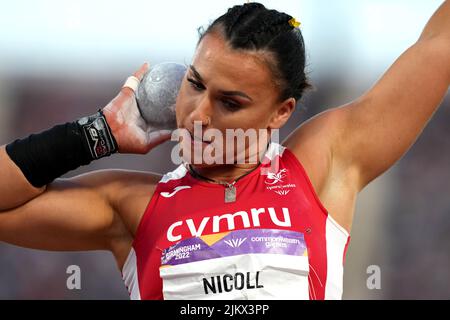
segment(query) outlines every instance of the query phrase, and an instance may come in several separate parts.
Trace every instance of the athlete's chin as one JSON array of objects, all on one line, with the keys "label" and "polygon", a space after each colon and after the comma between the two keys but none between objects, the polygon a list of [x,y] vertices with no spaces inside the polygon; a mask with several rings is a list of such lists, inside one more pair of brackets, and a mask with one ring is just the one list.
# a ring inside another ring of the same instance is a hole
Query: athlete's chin
[{"label": "athlete's chin", "polygon": [[216,147],[214,143],[203,143],[198,146],[183,144],[182,143],[181,154],[184,162],[195,165],[195,166],[200,168],[211,167],[209,168],[220,166],[226,163],[227,158],[225,154],[225,150]]},{"label": "athlete's chin", "polygon": [[224,166],[223,164],[216,164],[200,163],[189,163],[195,168],[201,169],[212,168],[216,168]]},{"label": "athlete's chin", "polygon": [[224,160],[220,159],[221,160],[216,159],[202,158],[193,159],[192,157],[187,158],[183,157],[184,162],[189,164],[195,167],[196,168],[216,168],[226,166],[227,164]]}]

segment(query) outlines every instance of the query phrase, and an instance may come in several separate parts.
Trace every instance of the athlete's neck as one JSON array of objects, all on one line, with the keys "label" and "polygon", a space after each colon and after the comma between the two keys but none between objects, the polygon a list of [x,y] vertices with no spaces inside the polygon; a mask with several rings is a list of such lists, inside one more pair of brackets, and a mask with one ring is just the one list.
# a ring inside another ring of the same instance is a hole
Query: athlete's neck
[{"label": "athlete's neck", "polygon": [[[255,158],[251,156],[248,156],[243,163],[226,164],[218,165],[202,165],[190,164],[190,170],[194,172],[194,174],[200,175],[200,178],[206,178],[214,181],[217,183],[232,183],[250,173],[259,167],[262,154],[259,150]],[[267,148],[269,147],[269,143],[267,143],[263,153],[267,152]],[[253,155],[249,150],[249,154]]]},{"label": "athlete's neck", "polygon": [[206,167],[191,165],[191,167],[196,172],[202,176],[212,180],[217,181],[231,183],[238,179],[242,176],[247,174],[256,169],[259,165],[259,163],[255,163],[251,164],[244,164],[222,165],[218,166]]}]

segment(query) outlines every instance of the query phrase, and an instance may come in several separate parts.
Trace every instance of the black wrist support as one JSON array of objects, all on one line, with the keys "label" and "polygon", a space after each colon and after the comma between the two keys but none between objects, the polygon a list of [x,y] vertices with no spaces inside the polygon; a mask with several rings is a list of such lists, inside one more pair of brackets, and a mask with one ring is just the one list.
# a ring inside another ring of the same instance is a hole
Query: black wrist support
[{"label": "black wrist support", "polygon": [[38,134],[33,134],[24,139],[19,139],[6,146],[6,151],[10,158],[21,170],[29,182],[35,187],[41,187],[49,183],[62,175],[83,165],[87,165],[92,161],[112,154],[118,151],[118,147],[104,116],[100,109],[99,112],[92,116],[83,118],[75,122],[58,125],[50,129]]}]

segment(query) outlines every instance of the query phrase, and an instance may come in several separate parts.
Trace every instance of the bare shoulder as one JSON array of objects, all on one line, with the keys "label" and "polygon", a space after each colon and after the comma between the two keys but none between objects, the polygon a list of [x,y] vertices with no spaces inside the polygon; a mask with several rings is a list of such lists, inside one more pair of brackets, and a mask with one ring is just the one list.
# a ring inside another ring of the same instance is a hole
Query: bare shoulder
[{"label": "bare shoulder", "polygon": [[331,174],[333,155],[333,146],[336,142],[336,138],[339,134],[340,128],[340,123],[342,123],[345,116],[340,108],[332,108],[320,113],[303,123],[290,134],[283,143],[299,160],[307,172],[316,192],[320,194],[325,186],[327,180]]},{"label": "bare shoulder", "polygon": [[358,189],[358,177],[356,173],[347,166],[341,163],[334,154],[335,147],[341,142],[339,140],[342,135],[343,125],[347,120],[346,108],[340,107],[326,110],[306,121],[289,135],[283,144],[286,147],[294,154],[301,163],[310,179],[316,193],[324,206],[335,220],[349,232],[351,228]]}]

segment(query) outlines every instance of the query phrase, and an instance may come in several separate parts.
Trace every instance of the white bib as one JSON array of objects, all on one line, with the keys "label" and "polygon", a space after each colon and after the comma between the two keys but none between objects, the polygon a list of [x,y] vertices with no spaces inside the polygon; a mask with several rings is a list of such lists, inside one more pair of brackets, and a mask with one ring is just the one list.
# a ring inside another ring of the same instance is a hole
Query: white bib
[{"label": "white bib", "polygon": [[300,299],[304,300],[309,299],[309,288],[308,283],[309,265],[306,244],[302,233],[292,231],[269,229],[244,229],[234,231],[191,238],[181,241],[163,251],[160,275],[163,281],[163,289],[164,299],[212,299],[216,300],[267,299],[281,299],[285,300]]}]

